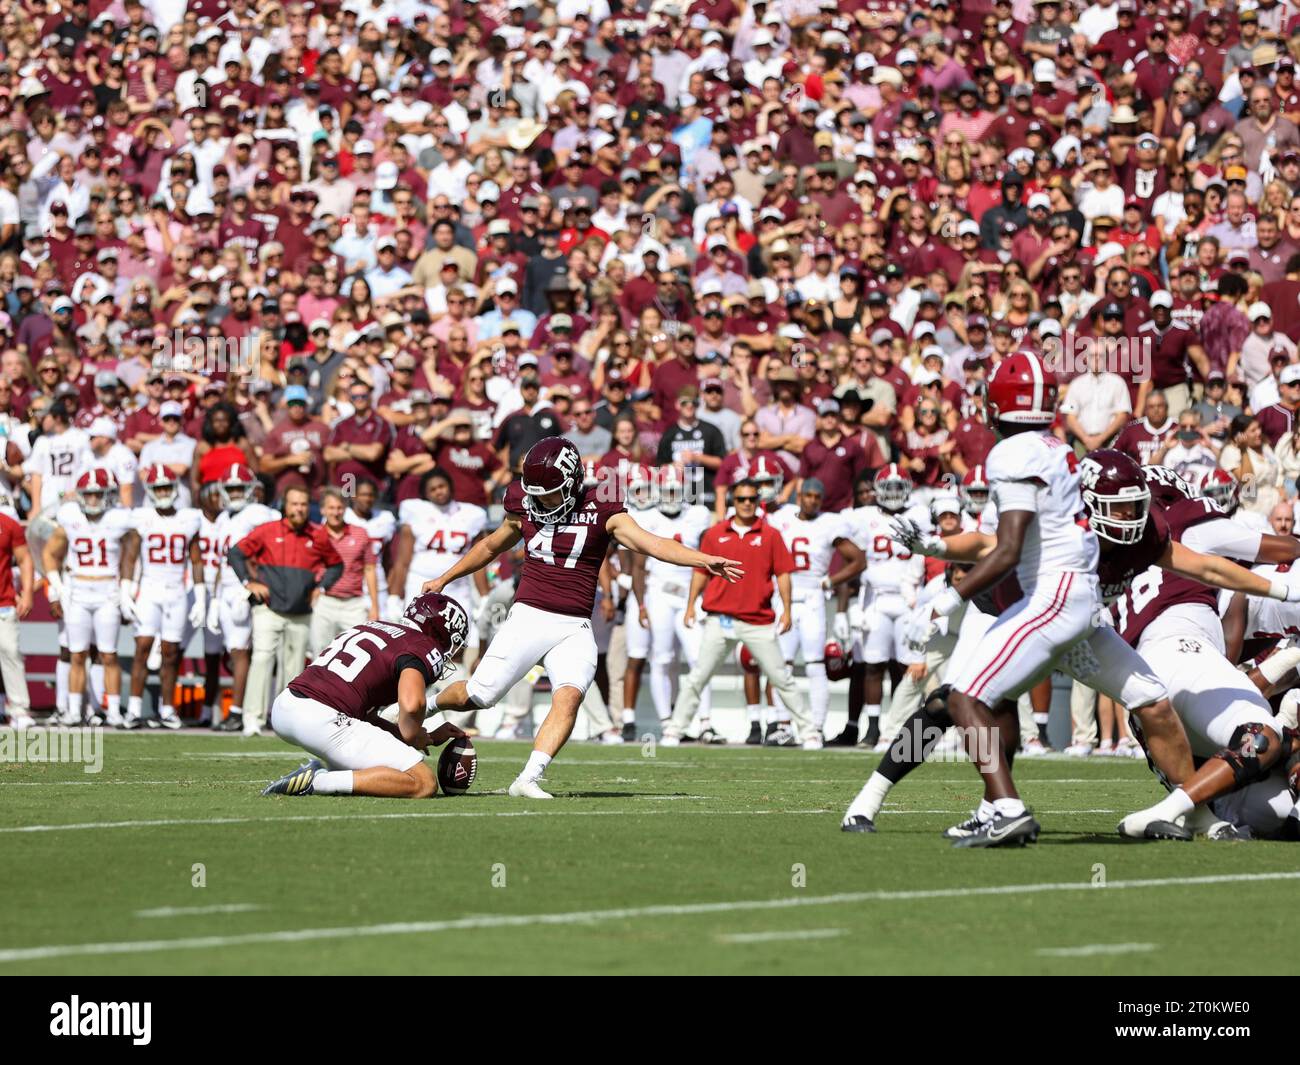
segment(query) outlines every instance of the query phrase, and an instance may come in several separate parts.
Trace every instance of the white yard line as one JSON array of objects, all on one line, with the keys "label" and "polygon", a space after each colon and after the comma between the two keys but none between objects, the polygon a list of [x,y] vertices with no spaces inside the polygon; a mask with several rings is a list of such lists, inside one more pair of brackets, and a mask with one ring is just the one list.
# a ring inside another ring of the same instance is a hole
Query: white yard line
[{"label": "white yard line", "polygon": [[185,907],[163,907],[136,911],[135,916],[139,918],[166,918],[182,916],[194,916],[212,914],[244,913],[265,909],[262,905],[244,903],[242,904],[219,904],[203,906]]},{"label": "white yard line", "polygon": [[265,777],[242,780],[204,779],[192,778],[169,780],[76,780],[27,782],[17,781],[0,783],[0,790],[12,787],[51,787],[74,786],[119,786],[128,785],[151,786],[186,785],[199,783],[208,784],[236,784],[243,785],[260,784],[265,785],[267,781]]},{"label": "white yard line", "polygon": [[719,935],[715,938],[720,942],[728,944],[744,944],[799,940],[816,940],[834,938],[847,934],[847,930],[839,928],[727,934]]},{"label": "white yard line", "polygon": [[1090,944],[1072,947],[1050,948],[1038,949],[1035,953],[1040,956],[1049,957],[1087,957],[1103,955],[1114,955],[1151,952],[1157,948],[1158,944],[1146,943],[1119,943],[1117,944]]},{"label": "white yard line", "polygon": [[440,933],[449,931],[547,926],[588,925],[603,921],[661,917],[684,917],[850,904],[1068,892],[1139,890],[1238,883],[1259,883],[1300,879],[1300,871],[1202,876],[1108,882],[1104,888],[1087,881],[1034,883],[921,890],[855,892],[821,896],[791,896],[774,899],[761,899],[532,914],[482,915],[438,921],[399,922],[369,925],[296,929],[229,935],[74,944],[57,944],[0,950],[0,963],[46,960],[54,958],[138,954],[281,943],[355,939],[365,937]]}]

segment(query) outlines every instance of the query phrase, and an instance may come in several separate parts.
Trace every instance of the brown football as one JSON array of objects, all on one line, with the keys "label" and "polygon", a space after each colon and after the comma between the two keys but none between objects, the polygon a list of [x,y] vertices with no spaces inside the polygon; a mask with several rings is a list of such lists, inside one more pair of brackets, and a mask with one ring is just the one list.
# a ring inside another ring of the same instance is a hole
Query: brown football
[{"label": "brown football", "polygon": [[447,743],[438,759],[437,776],[439,789],[444,795],[453,796],[464,794],[472,785],[477,773],[477,757],[475,749],[470,739],[466,737],[457,737]]}]

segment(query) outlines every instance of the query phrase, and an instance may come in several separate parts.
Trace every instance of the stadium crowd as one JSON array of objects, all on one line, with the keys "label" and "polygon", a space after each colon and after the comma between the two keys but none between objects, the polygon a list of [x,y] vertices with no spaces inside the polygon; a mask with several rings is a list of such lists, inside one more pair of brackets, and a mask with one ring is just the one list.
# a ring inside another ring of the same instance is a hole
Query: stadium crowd
[{"label": "stadium crowd", "polygon": [[[270,505],[303,488],[314,520],[332,486],[366,523],[428,493],[431,471],[443,470],[456,502],[491,506],[533,442],[565,434],[594,469],[678,469],[696,501],[723,517],[732,487],[761,473],[784,504],[815,478],[827,513],[861,505],[875,472],[896,463],[926,504],[973,480],[994,439],[983,414],[983,381],[1009,352],[1043,352],[1067,388],[1055,432],[1083,452],[1107,445],[1172,469],[1279,531],[1291,532],[1300,470],[1300,87],[1300,12],[1287,0],[1204,6],[1113,0],[1086,5],[1050,0],[656,0],[631,6],[599,0],[357,0],[255,5],[246,0],[15,0],[0,7],[0,432],[11,515],[25,521],[72,498],[76,473],[100,465],[114,473],[122,506],[144,502],[140,470],[165,464],[187,505],[246,465]],[[401,538],[390,517],[376,569],[391,572]],[[1076,706],[1076,750],[1098,742],[1090,709]],[[353,588],[373,612],[385,611],[383,583]]]}]

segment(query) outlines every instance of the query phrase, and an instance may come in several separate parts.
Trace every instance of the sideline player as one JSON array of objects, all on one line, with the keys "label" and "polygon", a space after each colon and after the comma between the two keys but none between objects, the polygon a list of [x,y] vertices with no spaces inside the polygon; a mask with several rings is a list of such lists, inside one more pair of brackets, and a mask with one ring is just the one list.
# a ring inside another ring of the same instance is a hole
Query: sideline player
[{"label": "sideline player", "polygon": [[[129,512],[139,539],[139,594],[131,605],[128,619],[135,621],[136,633],[127,713],[122,727],[137,728],[143,721],[143,699],[150,651],[155,640],[161,640],[160,697],[157,715],[159,723],[168,730],[183,727],[173,704],[187,622],[197,628],[203,626],[207,612],[207,589],[203,582],[204,563],[199,536],[203,516],[195,508],[179,507],[179,481],[164,464],[147,466],[140,474],[148,504]],[[186,562],[192,567],[194,582],[192,598],[184,593]],[[124,556],[124,573],[132,574],[137,560],[129,548]]]},{"label": "sideline player", "polygon": [[501,526],[474,545],[448,571],[425,585],[424,591],[439,592],[461,578],[477,572],[521,540],[528,545],[513,607],[469,681],[456,681],[437,696],[438,709],[463,711],[491,706],[540,660],[544,664],[552,687],[551,709],[537,732],[529,762],[509,788],[510,795],[543,799],[552,797],[538,785],[544,771],[572,733],[578,707],[594,677],[597,653],[590,622],[600,568],[614,543],[674,565],[696,567],[731,580],[739,579],[744,568],[727,558],[707,555],[644,531],[625,510],[615,478],[586,489],[580,452],[569,440],[552,437],[538,442],[525,454],[521,476],[508,487],[504,502],[506,517]]},{"label": "sideline player", "polygon": [[[440,678],[467,641],[469,621],[464,608],[454,600],[438,594],[423,594],[412,599],[399,622],[369,621],[340,633],[274,700],[269,720],[277,735],[314,756],[303,766],[268,785],[261,794],[307,795],[344,794],[401,798],[427,798],[437,793],[436,775],[424,759],[425,750],[465,733],[447,722],[430,733],[425,730],[426,689]],[[379,716],[379,712],[395,702],[399,710],[395,724]]]},{"label": "sideline player", "polygon": [[[802,742],[805,749],[820,749],[824,743],[824,727],[829,707],[830,693],[825,661],[826,637],[826,597],[833,592],[838,597],[833,627],[834,638],[843,647],[849,644],[850,629],[846,612],[848,583],[861,574],[868,561],[851,536],[844,514],[821,512],[825,489],[820,479],[809,477],[801,482],[797,502],[785,505],[767,520],[783,536],[795,566],[791,576],[794,625],[777,639],[786,663],[792,667],[797,653],[802,653],[809,690],[810,714],[813,730]],[[832,573],[830,567],[838,554],[843,563]],[[773,700],[779,702],[779,695],[773,692]]]},{"label": "sideline player", "polygon": [[[104,670],[104,691],[108,721],[120,723],[121,671],[116,651],[123,610],[134,600],[135,588],[125,564],[140,540],[132,525],[131,511],[114,507],[117,485],[111,473],[101,467],[85,471],[75,483],[76,500],[63,503],[57,510],[55,527],[45,547],[43,560],[52,615],[65,618],[70,662],[67,724],[81,725],[87,678],[87,652],[92,644],[97,647]],[[69,568],[66,588],[59,575],[66,559]],[[88,716],[92,724],[99,720],[97,707]]]}]

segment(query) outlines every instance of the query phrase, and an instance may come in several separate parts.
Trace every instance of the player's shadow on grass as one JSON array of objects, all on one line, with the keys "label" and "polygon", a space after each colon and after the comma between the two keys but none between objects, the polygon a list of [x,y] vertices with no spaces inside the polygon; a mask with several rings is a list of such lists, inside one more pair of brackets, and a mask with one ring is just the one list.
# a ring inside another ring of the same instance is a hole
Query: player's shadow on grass
[{"label": "player's shadow on grass", "polygon": [[647,793],[604,791],[556,791],[556,797],[571,798],[602,799],[668,798],[687,797],[685,793]]}]

